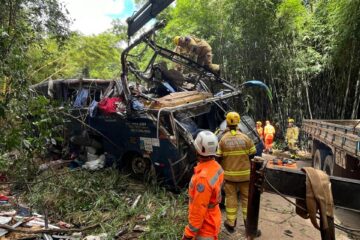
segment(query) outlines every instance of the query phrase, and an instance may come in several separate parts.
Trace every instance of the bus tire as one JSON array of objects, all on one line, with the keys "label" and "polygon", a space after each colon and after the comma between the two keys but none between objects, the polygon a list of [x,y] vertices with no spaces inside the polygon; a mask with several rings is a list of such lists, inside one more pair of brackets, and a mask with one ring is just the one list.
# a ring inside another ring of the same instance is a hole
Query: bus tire
[{"label": "bus tire", "polygon": [[151,163],[149,159],[141,157],[141,156],[136,155],[132,157],[128,167],[132,176],[133,177],[140,180],[147,180],[148,177],[151,170]]},{"label": "bus tire", "polygon": [[317,149],[315,152],[313,159],[313,167],[316,169],[322,169],[322,164],[323,160],[322,157],[321,150]]},{"label": "bus tire", "polygon": [[323,168],[322,170],[328,174],[330,176],[332,176],[334,172],[334,160],[333,155],[327,155],[325,158]]}]

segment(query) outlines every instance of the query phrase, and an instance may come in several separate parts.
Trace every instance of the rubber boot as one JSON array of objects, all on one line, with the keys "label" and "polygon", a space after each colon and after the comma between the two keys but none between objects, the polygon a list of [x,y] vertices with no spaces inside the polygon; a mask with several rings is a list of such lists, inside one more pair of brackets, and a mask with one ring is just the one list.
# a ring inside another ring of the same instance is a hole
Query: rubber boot
[{"label": "rubber boot", "polygon": [[234,233],[235,231],[236,224],[237,220],[236,219],[234,225],[230,224],[228,220],[225,220],[224,222],[224,226],[229,233]]}]

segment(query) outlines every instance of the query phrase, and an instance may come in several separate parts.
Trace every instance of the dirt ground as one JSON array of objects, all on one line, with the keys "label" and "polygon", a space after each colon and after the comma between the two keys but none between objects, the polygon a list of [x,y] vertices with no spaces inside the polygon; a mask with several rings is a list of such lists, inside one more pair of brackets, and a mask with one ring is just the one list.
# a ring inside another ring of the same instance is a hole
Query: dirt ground
[{"label": "dirt ground", "polygon": [[[259,240],[280,239],[288,239],[305,240],[303,239],[316,240],[321,239],[320,232],[313,227],[309,219],[304,219],[295,214],[295,207],[279,196],[269,193],[263,193],[261,199],[261,203],[259,219],[259,228],[262,232],[262,236],[258,238]],[[238,240],[245,239],[245,230],[242,222],[240,220],[235,233],[231,234],[223,227],[219,239],[230,240]],[[347,234],[339,230],[336,230],[336,240],[343,240],[354,239],[348,237]],[[242,215],[239,213],[238,220],[242,219]],[[225,212],[223,212],[224,221],[225,219]]]},{"label": "dirt ground", "polygon": [[[320,232],[313,227],[309,219],[303,219],[295,213],[295,207],[277,194],[265,193],[262,194],[261,199],[259,221],[259,228],[263,234],[257,239],[261,240],[278,239],[292,239],[305,240],[303,239],[316,240],[321,239]],[[349,214],[348,212],[341,210],[335,210],[335,223],[348,225],[348,226],[360,228],[360,214]],[[239,221],[235,232],[231,234],[223,227],[219,239],[230,240],[237,240],[246,239],[244,225],[242,221]],[[342,240],[355,239],[349,237],[346,233],[336,229],[336,240]],[[311,161],[298,161],[298,168],[311,165]],[[237,219],[242,220],[242,216],[240,212]],[[265,155],[264,157],[270,159],[273,157],[269,155]],[[223,210],[223,220],[225,220],[225,210]],[[292,198],[291,200],[295,202]]]}]

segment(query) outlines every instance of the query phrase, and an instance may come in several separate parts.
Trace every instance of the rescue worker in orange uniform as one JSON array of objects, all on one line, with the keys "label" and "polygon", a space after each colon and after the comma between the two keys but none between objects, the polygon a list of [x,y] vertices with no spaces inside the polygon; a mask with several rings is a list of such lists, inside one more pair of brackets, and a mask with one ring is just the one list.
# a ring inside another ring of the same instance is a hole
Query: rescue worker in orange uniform
[{"label": "rescue worker in orange uniform", "polygon": [[[176,45],[175,52],[186,56],[195,61],[200,65],[208,67],[213,73],[218,74],[219,74],[220,70],[220,66],[212,63],[212,49],[211,47],[205,40],[197,38],[192,36],[188,36],[184,37],[176,36],[173,40],[174,44]],[[180,70],[182,69],[177,69]]]},{"label": "rescue worker in orange uniform", "polygon": [[226,116],[227,130],[220,140],[217,153],[219,158],[220,163],[224,170],[224,174],[225,182],[224,186],[225,196],[226,218],[224,225],[229,232],[233,232],[237,223],[238,203],[238,191],[240,191],[240,195],[243,218],[246,227],[247,208],[250,173],[250,158],[255,155],[256,149],[252,140],[246,135],[241,132],[237,127],[240,121],[240,115],[236,112],[229,112]]},{"label": "rescue worker in orange uniform", "polygon": [[260,138],[262,141],[264,138],[264,132],[262,127],[262,123],[261,121],[257,121],[256,124],[256,128]]},{"label": "rescue worker in orange uniform", "polygon": [[188,224],[185,228],[182,240],[217,240],[221,225],[221,212],[219,206],[222,200],[221,191],[224,179],[224,175],[223,170],[219,164],[215,159],[218,143],[217,137],[211,131],[202,131],[197,136],[194,142],[194,144],[198,157],[198,164],[194,170],[194,174],[191,179],[188,192],[189,196],[189,205]]},{"label": "rescue worker in orange uniform", "polygon": [[266,124],[264,131],[265,147],[265,151],[271,153],[272,153],[272,146],[275,134],[275,128],[271,125],[269,119],[268,121],[267,119]]}]

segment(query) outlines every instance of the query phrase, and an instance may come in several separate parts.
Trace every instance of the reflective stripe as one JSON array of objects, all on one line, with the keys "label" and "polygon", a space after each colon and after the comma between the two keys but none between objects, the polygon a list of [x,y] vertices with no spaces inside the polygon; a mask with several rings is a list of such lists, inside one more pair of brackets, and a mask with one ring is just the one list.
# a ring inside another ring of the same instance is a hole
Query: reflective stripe
[{"label": "reflective stripe", "polygon": [[216,154],[220,156],[223,154],[223,153],[219,147],[218,148]]},{"label": "reflective stripe", "polygon": [[216,183],[219,178],[220,175],[224,172],[222,168],[221,167],[211,179],[210,181],[210,185],[212,186]]},{"label": "reflective stripe", "polygon": [[241,150],[239,151],[229,151],[223,152],[223,154],[221,155],[226,156],[236,156],[247,155],[248,153],[249,152],[245,150]]},{"label": "reflective stripe", "polygon": [[200,229],[193,226],[189,223],[188,225],[189,229],[193,232],[198,232],[199,230]]},{"label": "reflective stripe", "polygon": [[226,208],[226,212],[232,213],[236,213],[237,212],[237,208]]},{"label": "reflective stripe", "polygon": [[245,170],[243,171],[224,171],[224,174],[227,176],[245,176],[250,175],[250,170]]},{"label": "reflective stripe", "polygon": [[198,236],[194,239],[197,240],[214,240],[214,237],[208,237]]},{"label": "reflective stripe", "polygon": [[256,152],[256,148],[254,145],[249,151],[250,153],[249,154],[257,153]]},{"label": "reflective stripe", "polygon": [[244,216],[245,215],[247,214],[247,208],[242,208],[242,212]]},{"label": "reflective stripe", "polygon": [[230,214],[226,214],[226,218],[231,221],[233,221],[237,219],[237,215],[235,213],[234,215]]}]

